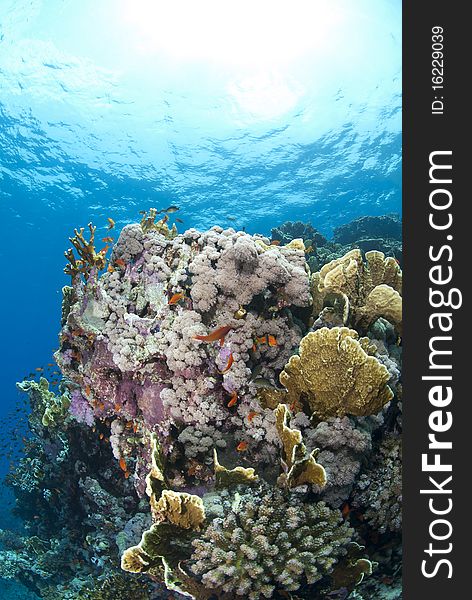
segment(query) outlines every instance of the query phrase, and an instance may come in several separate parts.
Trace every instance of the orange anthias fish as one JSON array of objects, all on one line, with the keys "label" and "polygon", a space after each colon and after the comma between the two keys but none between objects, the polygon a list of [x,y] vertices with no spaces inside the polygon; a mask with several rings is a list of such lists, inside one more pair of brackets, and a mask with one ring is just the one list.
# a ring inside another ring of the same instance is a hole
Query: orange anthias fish
[{"label": "orange anthias fish", "polygon": [[109,265],[108,266],[107,270],[109,273],[113,273],[115,270],[111,264]]},{"label": "orange anthias fish", "polygon": [[125,472],[127,471],[127,467],[126,462],[124,458],[125,457],[121,457],[119,463],[119,465],[122,471]]},{"label": "orange anthias fish", "polygon": [[252,411],[248,413],[247,418],[248,422],[250,422],[251,424],[252,421],[259,413],[255,411]]},{"label": "orange anthias fish", "polygon": [[35,371],[40,372],[42,372],[44,369],[41,367],[37,367],[36,369],[35,367]]},{"label": "orange anthias fish", "polygon": [[258,338],[256,338],[256,343],[259,344],[266,344],[267,342],[267,336],[265,335]]},{"label": "orange anthias fish", "polygon": [[272,335],[268,335],[267,338],[268,344],[270,347],[274,347],[277,346],[277,342],[276,337]]},{"label": "orange anthias fish", "polygon": [[225,367],[222,371],[219,372],[222,374],[224,374],[229,371],[234,362],[234,358],[232,353],[230,353],[227,363]]},{"label": "orange anthias fish", "polygon": [[236,450],[239,452],[243,452],[247,450],[248,446],[248,442],[246,441],[242,441],[237,445]]},{"label": "orange anthias fish", "polygon": [[218,328],[207,335],[196,335],[193,339],[199,340],[205,342],[210,342],[217,341],[223,339],[232,328],[231,326],[225,326]]},{"label": "orange anthias fish", "polygon": [[348,503],[345,503],[343,507],[342,508],[342,514],[345,519],[348,517],[351,511],[351,509]]},{"label": "orange anthias fish", "polygon": [[280,240],[272,240],[270,244],[270,245],[275,246],[279,246],[281,242]]},{"label": "orange anthias fish", "polygon": [[227,405],[227,407],[231,407],[235,405],[237,403],[238,399],[237,392],[235,391],[233,391],[231,398]]},{"label": "orange anthias fish", "polygon": [[115,265],[122,267],[125,267],[126,265],[125,261],[122,259],[116,259],[115,261]]},{"label": "orange anthias fish", "polygon": [[102,242],[107,243],[113,243],[114,239],[113,237],[109,236],[107,237],[102,238]]},{"label": "orange anthias fish", "polygon": [[174,305],[178,303],[185,295],[183,292],[180,292],[175,294],[169,299],[168,304],[169,305]]},{"label": "orange anthias fish", "polygon": [[111,218],[107,218],[108,224],[108,229],[113,229],[115,226],[115,221]]}]

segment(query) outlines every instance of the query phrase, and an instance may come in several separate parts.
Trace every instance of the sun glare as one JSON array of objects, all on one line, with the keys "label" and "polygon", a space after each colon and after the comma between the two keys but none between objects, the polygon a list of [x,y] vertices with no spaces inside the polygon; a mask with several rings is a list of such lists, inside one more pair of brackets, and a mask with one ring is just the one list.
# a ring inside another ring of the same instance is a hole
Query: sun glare
[{"label": "sun glare", "polygon": [[281,0],[122,0],[119,17],[129,32],[130,38],[127,43],[141,53],[148,55],[166,55],[175,60],[190,62],[194,61],[219,62],[239,66],[287,63],[318,48],[326,48],[343,19],[343,12],[339,4],[323,0],[294,0],[290,2]]}]

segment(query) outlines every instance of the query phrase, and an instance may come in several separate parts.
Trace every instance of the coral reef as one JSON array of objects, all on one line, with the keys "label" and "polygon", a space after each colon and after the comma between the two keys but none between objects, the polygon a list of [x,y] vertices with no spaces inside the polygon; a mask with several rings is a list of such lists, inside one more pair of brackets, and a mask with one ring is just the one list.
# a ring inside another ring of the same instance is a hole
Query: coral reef
[{"label": "coral reef", "polygon": [[[394,257],[356,243],[381,230],[380,221],[367,221],[338,232],[330,242],[310,225],[288,222],[266,237],[214,226],[204,233],[191,228],[182,234],[153,208],[137,223],[124,226],[107,262],[107,250],[95,252],[93,224],[88,242],[81,228],[71,240],[78,257],[68,250],[70,286],[64,287],[59,348],[54,355],[63,377],[55,393],[44,378],[18,384],[30,399],[29,438],[25,440],[24,456],[7,478],[17,498],[15,511],[26,524],[22,535],[1,534],[0,575],[21,581],[42,598],[158,600],[191,596],[199,600],[354,598],[368,589],[379,590],[384,576],[398,582],[401,481],[401,269]],[[396,230],[391,216],[381,225]]]}]

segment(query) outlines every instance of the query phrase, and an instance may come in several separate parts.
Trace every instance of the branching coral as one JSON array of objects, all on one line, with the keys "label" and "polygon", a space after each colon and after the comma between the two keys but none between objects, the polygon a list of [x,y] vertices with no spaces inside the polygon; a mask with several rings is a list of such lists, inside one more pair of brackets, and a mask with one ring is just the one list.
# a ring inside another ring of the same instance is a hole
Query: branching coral
[{"label": "branching coral", "polygon": [[73,278],[80,274],[87,277],[90,273],[92,269],[100,270],[104,269],[106,262],[106,255],[109,247],[107,245],[97,253],[95,249],[95,235],[96,227],[89,223],[88,226],[91,238],[87,241],[84,236],[84,228],[74,230],[75,235],[69,239],[80,258],[76,258],[72,249],[68,249],[64,254],[70,263],[65,267],[64,272]]},{"label": "branching coral", "polygon": [[381,443],[378,454],[371,468],[360,476],[354,495],[353,505],[364,510],[364,517],[372,526],[381,532],[390,531],[397,531],[401,530],[402,516],[401,510],[402,496],[402,478],[401,439],[397,436],[390,435]]},{"label": "branching coral", "polygon": [[324,328],[307,334],[300,343],[299,355],[292,356],[280,375],[280,380],[288,392],[287,402],[295,406],[300,406],[310,415],[314,413],[320,419],[348,414],[360,416],[377,413],[388,402],[392,399],[393,395],[387,384],[390,377],[388,371],[375,357],[367,355],[358,340],[358,334],[350,329],[337,327],[332,329]]},{"label": "branching coral", "polygon": [[219,590],[253,600],[272,597],[276,589],[290,591],[297,590],[305,578],[309,585],[313,584],[331,571],[339,557],[345,553],[345,546],[351,539],[352,531],[342,520],[339,512],[330,510],[324,503],[308,505],[302,503],[294,497],[287,499],[279,491],[262,489],[222,498],[224,517],[213,519],[202,535],[193,542],[194,550],[189,563],[189,570],[199,577],[206,588],[215,591]]}]

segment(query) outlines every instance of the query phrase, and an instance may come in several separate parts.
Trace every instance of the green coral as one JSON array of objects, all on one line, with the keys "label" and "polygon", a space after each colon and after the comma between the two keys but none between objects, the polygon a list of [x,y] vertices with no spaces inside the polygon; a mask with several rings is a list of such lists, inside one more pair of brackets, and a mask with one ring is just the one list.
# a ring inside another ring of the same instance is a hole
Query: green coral
[{"label": "green coral", "polygon": [[29,394],[32,398],[32,404],[34,408],[39,414],[42,426],[53,429],[61,427],[69,414],[70,399],[67,394],[57,395],[49,389],[49,381],[45,378],[41,377],[39,383],[35,381],[24,381],[17,384],[17,388]]},{"label": "green coral", "polygon": [[330,509],[322,501],[315,504],[305,504],[296,496],[286,496],[280,491],[262,487],[255,491],[249,491],[230,496],[222,496],[224,518],[216,517],[209,524],[203,534],[193,541],[194,551],[187,568],[197,577],[205,588],[213,590],[219,598],[229,593],[231,598],[241,596],[250,600],[257,600],[263,597],[272,598],[277,590],[292,591],[298,590],[303,582],[313,584],[332,571],[338,559],[346,554],[346,546],[350,541],[354,531],[343,521],[339,511]]}]

